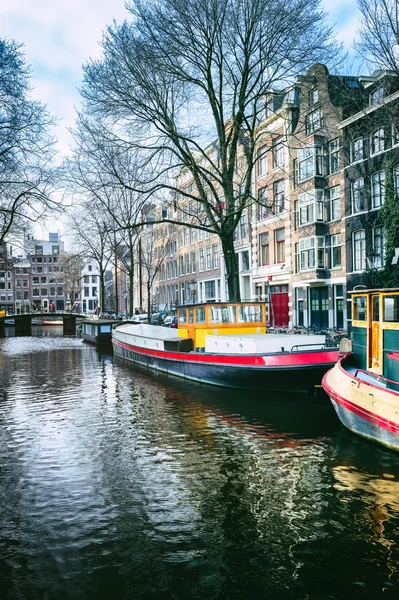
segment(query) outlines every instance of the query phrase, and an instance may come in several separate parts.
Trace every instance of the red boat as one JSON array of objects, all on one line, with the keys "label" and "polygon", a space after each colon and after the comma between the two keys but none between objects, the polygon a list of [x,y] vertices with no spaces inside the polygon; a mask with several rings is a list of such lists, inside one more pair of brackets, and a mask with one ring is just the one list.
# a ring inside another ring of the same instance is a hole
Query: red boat
[{"label": "red boat", "polygon": [[305,392],[320,384],[324,373],[333,366],[338,359],[338,348],[326,348],[324,336],[315,335],[303,336],[304,343],[298,343],[298,336],[286,334],[266,334],[265,305],[260,303],[213,303],[183,307],[178,310],[178,330],[149,325],[123,324],[114,329],[112,339],[115,354],[136,364],[187,379],[219,386],[259,390],[289,390]]}]

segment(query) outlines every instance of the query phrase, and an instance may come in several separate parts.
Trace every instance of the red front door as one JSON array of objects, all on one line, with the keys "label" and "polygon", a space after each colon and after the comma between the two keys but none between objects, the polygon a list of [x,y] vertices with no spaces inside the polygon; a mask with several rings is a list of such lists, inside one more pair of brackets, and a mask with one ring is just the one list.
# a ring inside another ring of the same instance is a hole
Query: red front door
[{"label": "red front door", "polygon": [[288,293],[282,292],[284,293],[274,293],[270,295],[271,301],[271,311],[270,320],[271,324],[275,327],[287,327],[289,322],[288,313]]}]

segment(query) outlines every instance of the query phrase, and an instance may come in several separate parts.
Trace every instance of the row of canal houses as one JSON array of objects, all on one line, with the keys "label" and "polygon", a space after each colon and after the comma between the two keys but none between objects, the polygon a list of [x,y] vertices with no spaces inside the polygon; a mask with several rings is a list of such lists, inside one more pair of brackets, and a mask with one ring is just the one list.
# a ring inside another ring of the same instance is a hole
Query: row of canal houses
[{"label": "row of canal houses", "polygon": [[[334,76],[321,64],[316,64],[286,90],[272,90],[266,99],[264,116],[259,126],[256,168],[252,180],[254,201],[245,210],[236,231],[235,247],[238,259],[242,300],[264,300],[268,307],[268,322],[276,327],[296,325],[339,328],[348,328],[347,292],[356,286],[369,284],[371,271],[384,265],[384,233],[380,218],[380,209],[384,201],[386,161],[392,158],[396,182],[399,178],[399,127],[398,112],[399,86],[396,75],[389,72],[376,72],[371,76]],[[163,308],[199,301],[222,301],[228,299],[223,256],[218,236],[183,225],[165,224],[155,225],[155,259],[162,259],[153,290],[152,306]],[[171,206],[163,209],[164,218],[182,220],[182,214],[191,214],[190,206]],[[194,183],[183,171],[178,184],[195,196]]]}]

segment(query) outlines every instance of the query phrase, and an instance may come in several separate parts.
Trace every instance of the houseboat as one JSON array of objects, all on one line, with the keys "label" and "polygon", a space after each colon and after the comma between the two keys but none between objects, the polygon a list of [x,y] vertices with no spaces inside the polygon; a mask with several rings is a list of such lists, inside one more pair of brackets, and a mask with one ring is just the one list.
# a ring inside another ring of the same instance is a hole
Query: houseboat
[{"label": "houseboat", "polygon": [[338,348],[326,348],[324,336],[303,336],[304,344],[298,343],[298,335],[266,334],[266,322],[265,305],[261,303],[211,303],[178,308],[178,330],[158,326],[123,324],[113,329],[112,340],[115,354],[136,364],[187,379],[225,387],[262,390],[285,390],[308,391],[321,382],[322,376],[338,359]]},{"label": "houseboat", "polygon": [[344,425],[353,432],[394,449],[399,450],[399,289],[358,290],[352,293],[352,352],[342,359],[324,376],[322,385],[331,400],[339,418]]},{"label": "houseboat", "polygon": [[77,334],[81,337],[83,341],[102,346],[112,346],[112,328],[120,322],[116,320],[92,320],[82,320],[77,327]]}]

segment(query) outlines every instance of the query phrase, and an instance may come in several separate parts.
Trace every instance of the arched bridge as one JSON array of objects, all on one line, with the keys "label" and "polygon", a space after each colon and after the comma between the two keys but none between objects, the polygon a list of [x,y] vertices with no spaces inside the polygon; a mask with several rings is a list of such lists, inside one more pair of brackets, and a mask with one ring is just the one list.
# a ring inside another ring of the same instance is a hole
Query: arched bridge
[{"label": "arched bridge", "polygon": [[5,320],[14,320],[15,326],[15,334],[18,336],[28,336],[32,334],[32,320],[40,322],[34,324],[39,324],[44,321],[49,322],[62,320],[63,324],[63,335],[76,335],[76,320],[79,318],[83,319],[88,317],[84,315],[73,313],[60,312],[54,313],[47,313],[36,312],[34,313],[17,314],[11,315],[9,314],[0,316],[0,337],[4,337],[5,333]]}]

